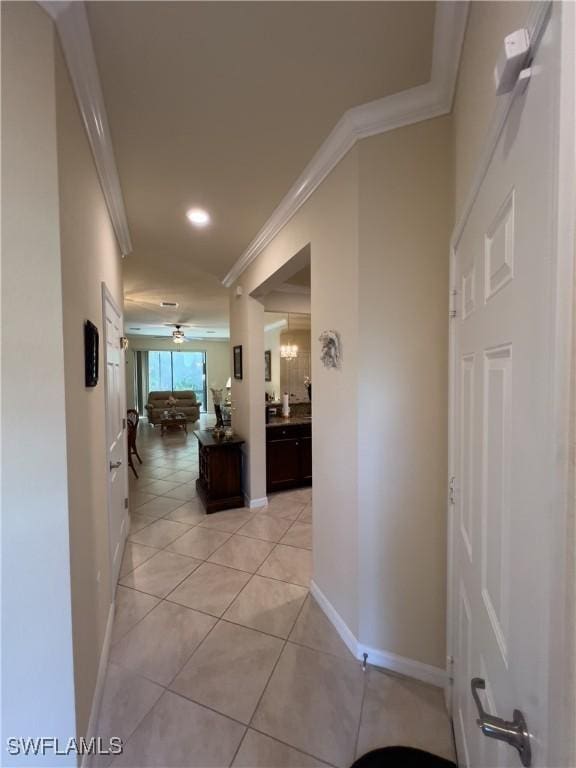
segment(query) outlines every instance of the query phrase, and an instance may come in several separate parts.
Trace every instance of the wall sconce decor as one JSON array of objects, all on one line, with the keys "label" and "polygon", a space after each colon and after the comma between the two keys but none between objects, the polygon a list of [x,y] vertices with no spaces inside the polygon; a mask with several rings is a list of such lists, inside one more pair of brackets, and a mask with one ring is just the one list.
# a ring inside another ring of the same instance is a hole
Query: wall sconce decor
[{"label": "wall sconce decor", "polygon": [[325,368],[339,369],[341,365],[342,352],[340,334],[334,330],[328,330],[321,333],[319,340],[321,343],[321,360]]}]

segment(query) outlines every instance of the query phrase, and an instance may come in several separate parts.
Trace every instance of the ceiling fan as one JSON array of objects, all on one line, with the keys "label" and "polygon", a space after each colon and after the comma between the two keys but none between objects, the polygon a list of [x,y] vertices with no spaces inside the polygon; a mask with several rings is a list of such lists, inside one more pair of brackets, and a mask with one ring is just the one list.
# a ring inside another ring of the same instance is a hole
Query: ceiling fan
[{"label": "ceiling fan", "polygon": [[[174,326],[175,330],[173,330],[172,334],[173,342],[177,344],[182,344],[185,340],[185,333],[182,329],[182,324],[165,324],[170,327]],[[189,325],[184,327],[190,327]]]}]

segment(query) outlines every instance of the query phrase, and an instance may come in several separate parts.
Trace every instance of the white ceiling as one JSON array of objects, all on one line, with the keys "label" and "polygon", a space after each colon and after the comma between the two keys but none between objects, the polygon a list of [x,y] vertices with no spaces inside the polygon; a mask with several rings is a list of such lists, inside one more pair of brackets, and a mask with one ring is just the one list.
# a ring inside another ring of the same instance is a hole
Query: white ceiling
[{"label": "white ceiling", "polygon": [[[426,82],[430,76],[435,3],[413,2],[151,2],[88,2],[88,13],[134,248],[124,262],[126,328],[139,327],[157,336],[167,321],[191,323],[198,338],[209,329],[225,335],[228,324],[228,296],[220,281],[275,208],[342,114],[349,108]],[[210,228],[194,230],[185,218],[186,209],[195,206],[205,207],[214,218]],[[175,311],[159,307],[161,299],[180,303]]]},{"label": "white ceiling", "polygon": [[[190,327],[182,324],[181,329],[185,334],[186,339],[190,341],[195,340],[210,340],[214,341],[229,340],[229,327],[215,328],[196,326]],[[126,333],[131,336],[170,337],[175,329],[174,325],[161,324],[155,325],[151,324],[139,324],[126,321],[125,326]]]},{"label": "white ceiling", "polygon": [[285,284],[287,286],[294,286],[300,288],[310,289],[311,285],[311,274],[310,263],[308,265],[288,279]]}]

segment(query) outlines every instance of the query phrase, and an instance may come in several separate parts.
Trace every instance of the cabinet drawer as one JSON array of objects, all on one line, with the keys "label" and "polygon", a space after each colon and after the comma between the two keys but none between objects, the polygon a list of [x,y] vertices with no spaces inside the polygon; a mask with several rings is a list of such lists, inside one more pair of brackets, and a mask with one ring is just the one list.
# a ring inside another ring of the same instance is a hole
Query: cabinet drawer
[{"label": "cabinet drawer", "polygon": [[271,427],[267,427],[266,434],[268,443],[280,440],[293,439],[303,437],[311,437],[311,424],[288,424],[286,425],[280,425]]}]

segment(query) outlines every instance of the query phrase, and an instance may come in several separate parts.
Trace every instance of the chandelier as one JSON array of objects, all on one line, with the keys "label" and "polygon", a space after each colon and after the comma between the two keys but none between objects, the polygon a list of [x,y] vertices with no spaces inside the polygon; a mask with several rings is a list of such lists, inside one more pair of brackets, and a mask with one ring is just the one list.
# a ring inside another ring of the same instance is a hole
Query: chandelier
[{"label": "chandelier", "polygon": [[[280,357],[288,360],[292,360],[298,358],[298,345],[289,343],[280,345]],[[290,312],[287,315],[287,336],[290,341]]]},{"label": "chandelier", "polygon": [[298,346],[296,345],[286,344],[288,345],[280,345],[280,354],[281,358],[289,359],[294,359],[298,357]]}]

